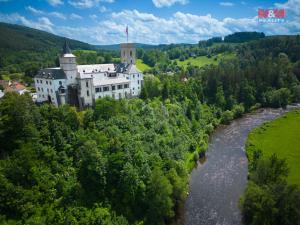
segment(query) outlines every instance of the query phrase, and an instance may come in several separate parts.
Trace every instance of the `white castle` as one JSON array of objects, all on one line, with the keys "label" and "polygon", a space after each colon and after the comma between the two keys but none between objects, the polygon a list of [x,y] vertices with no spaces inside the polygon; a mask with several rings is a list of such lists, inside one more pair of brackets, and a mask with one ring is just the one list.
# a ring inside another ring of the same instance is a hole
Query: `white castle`
[{"label": "white castle", "polygon": [[143,74],[137,68],[135,64],[136,60],[136,50],[134,44],[129,43],[121,44],[121,64],[107,64],[77,65],[76,62],[76,56],[72,54],[67,42],[65,42],[62,53],[59,59],[60,67],[41,69],[35,77],[34,80],[37,93],[37,102],[48,102],[57,106],[67,104],[82,108],[93,106],[95,103],[96,99],[108,96],[116,99],[136,97],[140,94],[143,82]]}]

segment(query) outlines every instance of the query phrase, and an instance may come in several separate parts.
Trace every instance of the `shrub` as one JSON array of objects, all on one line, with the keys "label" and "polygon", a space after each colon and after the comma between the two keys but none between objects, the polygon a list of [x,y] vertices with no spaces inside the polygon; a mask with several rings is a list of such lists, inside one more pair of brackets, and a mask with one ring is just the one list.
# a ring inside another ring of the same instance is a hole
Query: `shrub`
[{"label": "shrub", "polygon": [[221,123],[225,124],[229,124],[231,120],[235,119],[234,118],[234,115],[232,111],[228,110],[226,110],[226,111],[222,113],[221,119]]}]

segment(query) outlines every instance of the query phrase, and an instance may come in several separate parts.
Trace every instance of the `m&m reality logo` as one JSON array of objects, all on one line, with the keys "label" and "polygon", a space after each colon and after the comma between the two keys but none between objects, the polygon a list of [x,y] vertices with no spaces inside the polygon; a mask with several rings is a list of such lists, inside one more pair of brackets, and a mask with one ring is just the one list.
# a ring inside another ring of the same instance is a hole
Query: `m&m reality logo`
[{"label": "m&m reality logo", "polygon": [[286,14],[286,13],[285,9],[258,9],[258,21],[261,22],[278,23],[280,23],[285,22]]}]

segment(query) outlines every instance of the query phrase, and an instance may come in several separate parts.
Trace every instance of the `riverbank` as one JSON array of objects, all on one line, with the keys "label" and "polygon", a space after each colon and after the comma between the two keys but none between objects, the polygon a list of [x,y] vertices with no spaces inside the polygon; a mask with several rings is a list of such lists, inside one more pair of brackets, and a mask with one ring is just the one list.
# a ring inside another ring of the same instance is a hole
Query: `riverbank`
[{"label": "riverbank", "polygon": [[279,109],[260,109],[253,113],[245,114],[242,118],[234,120],[227,126],[219,126],[211,136],[206,156],[207,160],[203,165],[199,166],[193,170],[190,176],[190,190],[185,204],[184,215],[184,222],[181,224],[192,225],[209,225],[213,224],[236,225],[242,225],[241,214],[238,205],[240,197],[244,192],[247,183],[248,163],[245,151],[245,145],[248,135],[252,129],[268,121],[278,118],[284,113],[293,108],[289,106],[287,110]]},{"label": "riverbank", "polygon": [[300,142],[300,110],[296,110],[285,114],[281,117],[273,121],[266,123],[259,127],[254,129],[249,135],[246,145],[246,149],[248,158],[251,164],[253,160],[253,152],[258,151],[262,151],[263,158],[269,158],[272,154],[276,154],[280,158],[286,159],[290,172],[287,180],[291,184],[297,184],[300,188],[300,166],[299,162],[300,158],[300,148],[299,150]]}]

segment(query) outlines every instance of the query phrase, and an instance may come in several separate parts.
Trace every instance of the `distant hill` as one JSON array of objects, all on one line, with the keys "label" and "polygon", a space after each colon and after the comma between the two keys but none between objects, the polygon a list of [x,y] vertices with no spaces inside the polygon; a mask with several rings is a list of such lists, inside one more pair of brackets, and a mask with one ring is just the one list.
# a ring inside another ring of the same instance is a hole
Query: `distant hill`
[{"label": "distant hill", "polygon": [[[103,49],[104,50],[120,50],[120,44],[108,45],[93,45],[79,41],[67,38],[52,34],[51,33],[35,29],[19,25],[4,23],[0,23],[0,49],[5,49],[11,51],[22,51],[26,50],[43,51],[49,49],[61,49],[65,40],[68,40],[69,44],[72,49],[97,50]],[[136,43],[136,47],[146,49],[158,47],[157,45],[153,45],[138,43]]]},{"label": "distant hill", "polygon": [[0,23],[0,49],[5,49],[11,51],[31,50],[38,51],[44,51],[48,49],[61,49],[65,40],[67,39],[70,45],[74,49],[85,49],[90,50],[95,49],[95,46],[82,42],[55,35],[47,32],[27,27],[23,26],[4,23]]},{"label": "distant hill", "polygon": [[[94,47],[98,49],[109,50],[119,50],[120,48],[120,44],[115,44],[111,45],[94,45]],[[157,45],[152,45],[139,43],[135,43],[136,48],[140,48],[147,49],[156,48],[159,46]]]},{"label": "distant hill", "polygon": [[225,36],[224,41],[224,42],[237,43],[241,43],[256,40],[261,39],[265,37],[265,34],[261,32],[236,32],[236,33]]}]

